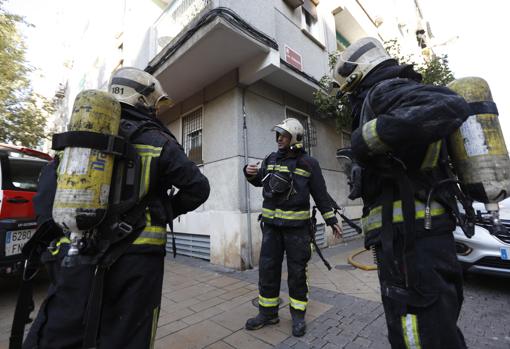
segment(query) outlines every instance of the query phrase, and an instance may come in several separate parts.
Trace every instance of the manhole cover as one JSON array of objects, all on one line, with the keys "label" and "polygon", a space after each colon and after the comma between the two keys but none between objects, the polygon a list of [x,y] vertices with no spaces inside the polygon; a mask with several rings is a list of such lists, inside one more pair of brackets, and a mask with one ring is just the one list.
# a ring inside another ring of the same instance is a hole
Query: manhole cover
[{"label": "manhole cover", "polygon": [[355,270],[356,268],[354,266],[350,265],[337,265],[336,264],[335,269],[342,270]]},{"label": "manhole cover", "polygon": [[[252,300],[252,305],[257,308],[259,307],[258,301],[258,297],[257,297],[253,299]],[[279,307],[280,309],[284,308],[287,304],[283,302],[282,298],[279,298]]]}]

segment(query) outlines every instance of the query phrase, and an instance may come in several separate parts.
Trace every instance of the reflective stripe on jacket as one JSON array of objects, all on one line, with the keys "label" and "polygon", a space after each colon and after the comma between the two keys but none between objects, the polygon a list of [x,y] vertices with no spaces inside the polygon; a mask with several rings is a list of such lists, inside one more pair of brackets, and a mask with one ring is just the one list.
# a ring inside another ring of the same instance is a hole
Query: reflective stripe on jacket
[{"label": "reflective stripe on jacket", "polygon": [[[361,222],[363,230],[365,234],[373,230],[378,229],[382,227],[382,206],[377,206],[369,211],[368,215],[362,217]],[[402,202],[400,200],[393,202],[393,223],[399,223],[404,221],[402,209]],[[425,204],[417,200],[415,202],[415,218],[418,220],[423,220],[425,217]],[[442,215],[447,212],[443,206],[436,202],[431,202],[431,216],[434,217]]]},{"label": "reflective stripe on jacket", "polygon": [[290,177],[295,193],[284,199],[272,197],[263,192],[264,197],[262,213],[262,220],[267,223],[282,226],[299,226],[308,224],[311,216],[310,209],[310,194],[313,198],[315,203],[325,220],[326,224],[331,225],[337,223],[321,170],[317,160],[310,156],[304,150],[299,150],[299,153],[288,152],[285,156],[281,153],[275,152],[271,154],[264,160],[262,165],[257,174],[253,176],[249,176],[244,172],[247,179],[252,185],[260,187],[263,186],[263,180],[269,173],[278,173]]}]

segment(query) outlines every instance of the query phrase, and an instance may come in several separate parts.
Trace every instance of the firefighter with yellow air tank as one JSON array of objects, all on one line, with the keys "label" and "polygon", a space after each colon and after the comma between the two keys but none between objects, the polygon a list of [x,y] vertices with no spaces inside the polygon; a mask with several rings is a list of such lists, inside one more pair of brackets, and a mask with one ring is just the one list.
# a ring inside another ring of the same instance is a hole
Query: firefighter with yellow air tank
[{"label": "firefighter with yellow air tank", "polygon": [[[41,258],[49,268],[52,281],[47,296],[23,344],[23,348],[148,348],[153,346],[161,298],[166,240],[166,227],[175,217],[195,209],[207,199],[210,190],[208,180],[188,158],[174,136],[157,118],[159,108],[168,98],[158,81],[148,73],[135,68],[121,68],[113,73],[109,85],[109,93],[91,90],[80,93],[76,99],[68,132],[54,136],[53,149],[63,150],[63,156],[43,170],[34,202],[40,226],[37,240],[26,245],[35,246],[31,251],[43,251]],[[172,186],[180,189],[176,195],[168,196]]]},{"label": "firefighter with yellow air tank", "polygon": [[[468,86],[473,87],[472,81],[455,81],[449,88],[422,84],[420,75],[410,65],[400,65],[388,55],[380,42],[373,38],[363,38],[349,46],[340,55],[334,71],[334,78],[338,83],[340,94],[347,94],[353,113],[351,151],[353,163],[351,177],[351,199],[361,197],[363,201],[362,224],[365,236],[365,247],[374,249],[378,265],[378,273],[391,348],[466,348],[464,337],[456,324],[463,300],[462,269],[457,260],[453,232],[458,223],[468,236],[472,236],[474,229],[474,215],[469,196],[493,205],[509,194],[506,148],[501,155],[503,167],[499,175],[488,150],[482,147],[485,142],[477,114],[496,114],[495,105],[484,96],[477,96],[480,103],[473,103]],[[476,169],[476,153],[487,156],[487,165]],[[464,213],[459,212],[458,201],[464,206]],[[470,139],[469,132],[482,138]],[[472,147],[465,149],[465,144],[470,142]],[[450,167],[450,157],[456,166]],[[459,178],[463,191],[458,187]]]}]

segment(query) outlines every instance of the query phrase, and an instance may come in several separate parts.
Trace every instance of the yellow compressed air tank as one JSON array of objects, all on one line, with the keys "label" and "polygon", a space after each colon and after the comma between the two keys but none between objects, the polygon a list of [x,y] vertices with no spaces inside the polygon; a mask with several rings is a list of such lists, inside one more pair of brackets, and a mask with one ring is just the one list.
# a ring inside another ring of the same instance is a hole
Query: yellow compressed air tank
[{"label": "yellow compressed air tank", "polygon": [[460,180],[463,191],[473,199],[480,202],[485,203],[486,209],[490,212],[498,212],[498,203],[510,195],[510,161],[500,125],[496,106],[493,101],[490,89],[486,81],[478,77],[466,77],[451,82],[448,87],[461,96],[470,104],[473,114],[462,124],[460,128],[449,137],[449,150],[455,169]]},{"label": "yellow compressed air tank", "polygon": [[[94,228],[104,219],[107,209],[114,162],[114,155],[104,153],[96,149],[77,147],[65,147],[58,169],[57,188],[52,212],[54,221],[66,231],[71,232],[71,248],[68,254],[77,254],[77,242],[85,232]],[[97,90],[85,90],[77,95],[74,104],[68,131],[86,131],[112,135],[118,135],[121,111],[120,103],[109,93]]]}]

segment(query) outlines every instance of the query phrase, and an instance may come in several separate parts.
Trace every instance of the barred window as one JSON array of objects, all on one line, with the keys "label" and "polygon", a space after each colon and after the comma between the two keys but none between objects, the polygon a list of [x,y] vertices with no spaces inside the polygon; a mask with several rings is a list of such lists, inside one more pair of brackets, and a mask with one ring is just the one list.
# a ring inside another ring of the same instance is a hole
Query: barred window
[{"label": "barred window", "polygon": [[308,116],[305,115],[288,108],[286,110],[286,118],[294,118],[300,121],[304,128],[303,142],[303,146],[306,151],[310,154],[313,146],[314,148],[317,144],[317,134],[316,129],[309,120]]},{"label": "barred window", "polygon": [[199,108],[184,116],[182,120],[182,138],[185,152],[189,159],[198,164],[203,163],[202,154],[202,108]]}]

